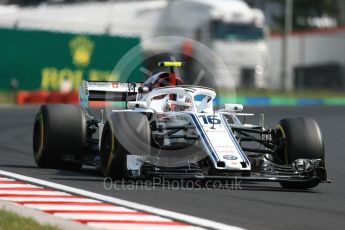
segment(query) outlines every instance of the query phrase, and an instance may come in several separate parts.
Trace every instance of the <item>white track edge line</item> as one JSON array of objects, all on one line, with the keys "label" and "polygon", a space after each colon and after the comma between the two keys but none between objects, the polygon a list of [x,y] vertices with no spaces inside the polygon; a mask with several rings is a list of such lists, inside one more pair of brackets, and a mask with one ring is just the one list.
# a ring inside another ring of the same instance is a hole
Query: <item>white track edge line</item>
[{"label": "white track edge line", "polygon": [[226,230],[245,230],[242,228],[213,221],[201,218],[179,213],[149,206],[117,198],[115,198],[84,190],[60,184],[39,179],[18,174],[1,170],[0,171],[0,175],[9,177],[41,185],[47,187],[53,188],[57,190],[68,192],[88,197],[97,199],[102,201],[124,206],[130,208],[137,210],[143,211],[160,216],[166,217],[192,224],[197,226],[204,227],[211,229]]}]

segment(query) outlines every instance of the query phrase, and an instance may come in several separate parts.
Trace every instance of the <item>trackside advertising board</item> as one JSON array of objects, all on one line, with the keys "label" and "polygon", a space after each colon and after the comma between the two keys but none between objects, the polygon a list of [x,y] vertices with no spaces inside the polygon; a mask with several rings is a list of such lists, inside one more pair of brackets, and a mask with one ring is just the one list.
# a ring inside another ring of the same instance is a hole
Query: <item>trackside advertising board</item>
[{"label": "trackside advertising board", "polygon": [[136,56],[132,64],[137,66],[133,71],[131,67],[130,73],[124,73],[112,72],[115,66],[122,57],[131,49],[139,44],[140,40],[136,37],[126,37],[103,35],[76,34],[44,31],[11,29],[0,28],[0,90],[7,90],[11,89],[11,82],[18,82],[18,89],[33,90],[37,89],[58,90],[62,82],[67,80],[72,83],[73,88],[77,89],[79,83],[81,79],[92,80],[120,80],[141,81],[142,74],[140,74],[139,70],[142,59],[142,53]]}]

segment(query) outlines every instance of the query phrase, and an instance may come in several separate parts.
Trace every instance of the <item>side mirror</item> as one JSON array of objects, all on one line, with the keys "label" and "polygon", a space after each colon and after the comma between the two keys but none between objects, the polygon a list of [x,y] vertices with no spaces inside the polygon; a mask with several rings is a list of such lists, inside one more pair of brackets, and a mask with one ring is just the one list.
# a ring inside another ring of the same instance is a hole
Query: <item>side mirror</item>
[{"label": "side mirror", "polygon": [[224,110],[228,112],[239,112],[243,111],[243,105],[241,104],[225,104],[225,108]]},{"label": "side mirror", "polygon": [[147,103],[143,101],[131,101],[127,102],[127,105],[128,109],[144,108],[147,108]]}]

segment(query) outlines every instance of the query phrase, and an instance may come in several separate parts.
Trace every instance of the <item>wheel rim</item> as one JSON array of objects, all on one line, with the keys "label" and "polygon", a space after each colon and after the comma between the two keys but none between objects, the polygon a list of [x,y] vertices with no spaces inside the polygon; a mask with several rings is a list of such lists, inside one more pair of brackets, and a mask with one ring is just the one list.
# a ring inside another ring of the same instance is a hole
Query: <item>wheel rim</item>
[{"label": "wheel rim", "polygon": [[41,159],[43,150],[44,140],[44,131],[43,118],[41,113],[36,120],[35,122],[34,131],[33,145],[34,151],[34,157],[37,163],[40,159]]},{"label": "wheel rim", "polygon": [[104,137],[103,152],[104,158],[102,159],[103,169],[103,173],[104,175],[108,175],[111,169],[111,165],[114,157],[115,145],[114,137],[113,136],[110,128],[107,124],[104,128],[105,128]]},{"label": "wheel rim", "polygon": [[[286,135],[284,130],[282,126],[281,125],[277,125],[277,129],[279,132],[282,138],[286,139]],[[285,145],[283,150],[284,156],[285,165],[286,164],[288,164],[288,156],[287,145]]]}]

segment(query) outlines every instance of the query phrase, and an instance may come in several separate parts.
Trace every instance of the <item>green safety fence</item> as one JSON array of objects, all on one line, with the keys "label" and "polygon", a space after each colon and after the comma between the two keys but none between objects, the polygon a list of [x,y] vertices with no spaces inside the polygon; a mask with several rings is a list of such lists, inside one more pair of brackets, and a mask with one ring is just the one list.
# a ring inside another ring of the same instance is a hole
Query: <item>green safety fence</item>
[{"label": "green safety fence", "polygon": [[139,70],[143,57],[142,53],[136,55],[131,64],[137,66],[130,69],[128,74],[124,68],[121,72],[112,72],[114,67],[123,56],[131,49],[139,44],[140,40],[138,37],[127,37],[104,35],[76,34],[33,30],[25,30],[0,28],[0,90],[9,90],[16,85],[18,89],[31,90],[39,89],[58,90],[62,82],[68,79],[76,90],[81,79],[94,80],[120,80],[141,81],[142,75]]}]

